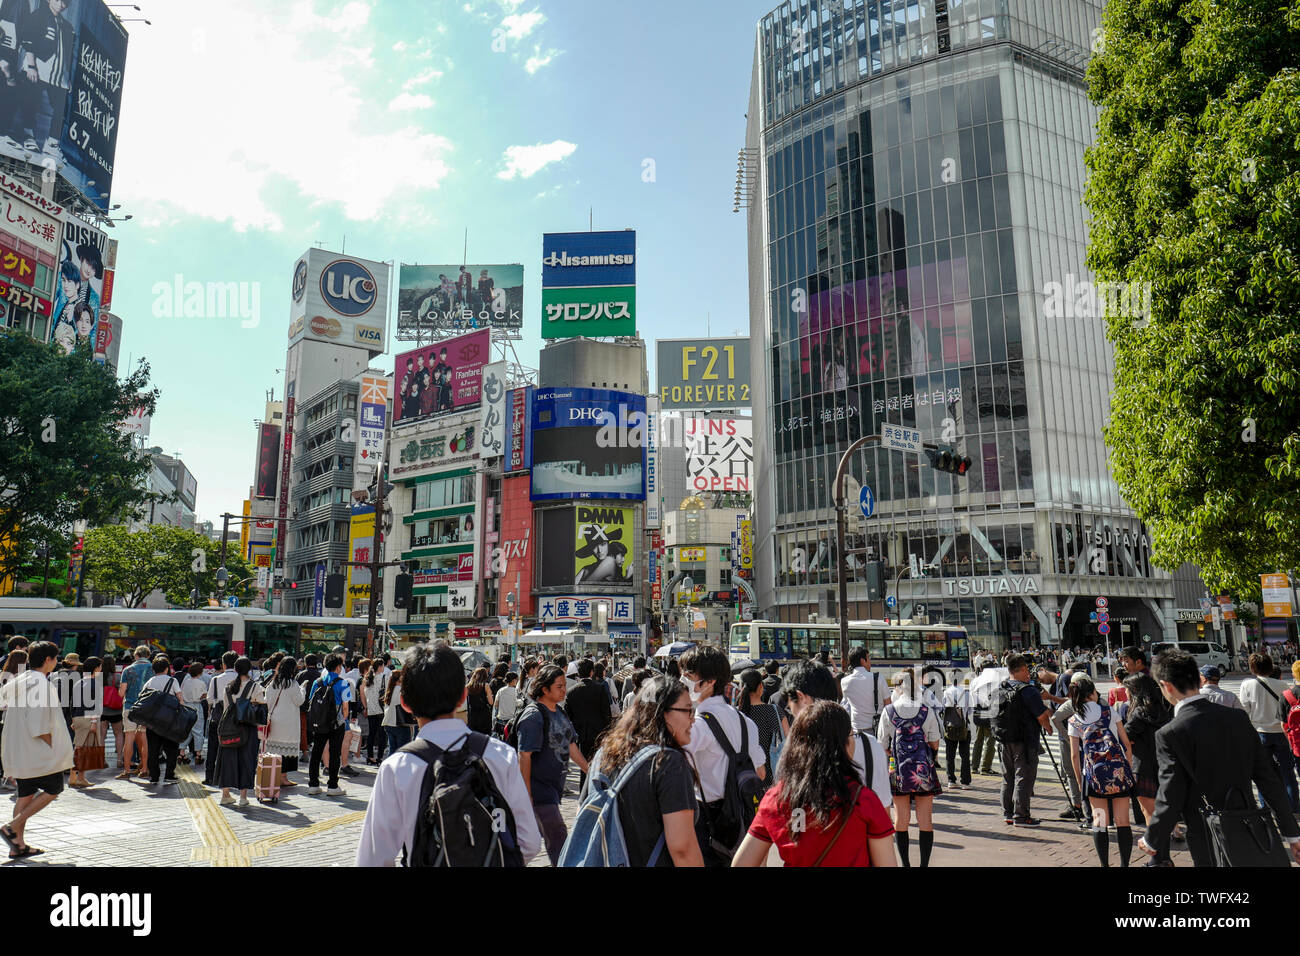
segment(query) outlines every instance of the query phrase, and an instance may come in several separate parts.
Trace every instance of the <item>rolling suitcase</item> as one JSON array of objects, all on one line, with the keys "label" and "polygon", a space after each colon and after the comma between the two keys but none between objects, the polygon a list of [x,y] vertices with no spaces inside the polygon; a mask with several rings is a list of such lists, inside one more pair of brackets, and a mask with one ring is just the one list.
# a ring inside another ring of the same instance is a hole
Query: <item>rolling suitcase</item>
[{"label": "rolling suitcase", "polygon": [[280,779],[283,758],[279,755],[264,751],[259,753],[255,781],[255,796],[259,803],[277,803],[280,792],[279,777]]}]

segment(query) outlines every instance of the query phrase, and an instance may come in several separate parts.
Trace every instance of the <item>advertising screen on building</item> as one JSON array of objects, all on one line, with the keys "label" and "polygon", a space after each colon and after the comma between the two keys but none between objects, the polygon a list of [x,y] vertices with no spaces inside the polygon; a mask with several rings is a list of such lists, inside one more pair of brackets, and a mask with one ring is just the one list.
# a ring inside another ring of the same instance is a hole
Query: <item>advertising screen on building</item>
[{"label": "advertising screen on building", "polygon": [[507,406],[508,462],[507,470],[512,472],[521,470],[527,467],[528,461],[526,451],[529,398],[530,390],[526,388],[511,389]]},{"label": "advertising screen on building", "polygon": [[361,379],[358,412],[356,446],[354,452],[354,470],[354,490],[360,490],[372,480],[376,467],[383,457],[389,384],[386,377],[377,375],[363,375]]},{"label": "advertising screen on building", "polygon": [[750,492],[753,455],[752,420],[747,418],[733,419],[686,418],[683,422],[687,447],[687,471],[690,487],[694,491]]},{"label": "advertising screen on building", "polygon": [[507,366],[505,361],[484,366],[482,374],[482,401],[480,423],[481,456],[485,458],[498,458],[504,456],[506,449],[506,384]]},{"label": "advertising screen on building", "polygon": [[473,461],[477,456],[477,412],[470,412],[441,419],[395,437],[388,467],[390,477],[408,478],[442,469],[448,466]]},{"label": "advertising screen on building", "polygon": [[57,343],[67,352],[76,345],[86,344],[93,349],[97,332],[105,272],[105,261],[109,240],[105,233],[68,214],[63,225],[58,271],[56,275],[50,336],[48,341]]},{"label": "advertising screen on building", "polygon": [[411,339],[419,332],[466,331],[487,328],[496,328],[518,331],[522,329],[523,301],[523,264],[471,265],[415,265],[403,263],[400,268],[397,330],[399,339]]},{"label": "advertising screen on building", "polygon": [[481,400],[482,368],[491,361],[491,334],[489,330],[481,330],[434,343],[424,347],[399,354],[396,358],[394,409],[394,425],[478,406]]},{"label": "advertising screen on building", "polygon": [[[38,250],[36,259],[52,269],[56,266],[66,213],[63,207],[46,199],[35,188],[0,173],[0,232],[10,239],[30,244]],[[17,281],[29,286],[33,285],[33,274],[21,270],[16,274],[5,273]],[[6,94],[0,91],[0,104]],[[3,51],[0,51],[0,62],[3,62]],[[52,292],[46,288],[37,291]]]},{"label": "advertising screen on building", "polygon": [[627,506],[605,505],[579,505],[576,509],[574,564],[574,580],[575,585],[604,584],[630,584],[633,579],[634,557],[634,508]]},{"label": "advertising screen on building", "polygon": [[[502,481],[502,503],[499,550],[492,555],[492,566],[501,579],[497,592],[503,596],[511,592],[516,594],[515,613],[524,616],[533,614],[533,550],[532,546],[533,508],[529,494],[529,478],[525,475],[504,477]],[[503,602],[500,607],[509,610]]]},{"label": "advertising screen on building", "polygon": [[530,421],[532,499],[605,498],[643,499],[646,416],[645,397],[613,390],[580,388],[536,390],[533,394]]},{"label": "advertising screen on building", "polygon": [[101,0],[69,0],[53,5],[47,0],[6,0],[0,7],[0,62],[10,82],[0,85],[0,153],[41,168],[41,176],[60,174],[103,211],[109,208],[127,43],[126,30]]},{"label": "advertising screen on building", "polygon": [[292,302],[291,309],[290,344],[306,339],[366,349],[373,355],[385,352],[387,339],[387,316],[391,267],[387,264],[312,248],[295,263],[291,285]]},{"label": "advertising screen on building", "polygon": [[260,425],[259,444],[253,497],[261,499],[270,499],[275,497],[278,472],[278,455],[280,448],[281,430],[279,426],[267,423]]},{"label": "advertising screen on building", "polygon": [[543,234],[542,307],[542,338],[577,337],[629,336],[635,334],[635,230]]},{"label": "advertising screen on building", "polygon": [[657,376],[659,400],[663,409],[738,409],[751,407],[750,368],[750,340],[746,338],[723,338],[719,339],[677,339],[657,341]]}]

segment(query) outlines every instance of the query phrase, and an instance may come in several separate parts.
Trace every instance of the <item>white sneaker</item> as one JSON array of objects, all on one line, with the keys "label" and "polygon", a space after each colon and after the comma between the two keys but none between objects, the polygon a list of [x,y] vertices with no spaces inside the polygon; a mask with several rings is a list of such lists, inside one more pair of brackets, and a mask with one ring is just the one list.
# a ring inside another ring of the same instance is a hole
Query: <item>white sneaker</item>
[{"label": "white sneaker", "polygon": [[319,786],[309,787],[308,792],[311,795],[318,795],[325,791]]},{"label": "white sneaker", "polygon": [[241,795],[238,801],[238,806],[245,807],[249,806],[249,802],[246,796]]},{"label": "white sneaker", "polygon": [[327,795],[332,796],[341,796],[345,795],[345,790],[341,787],[334,787],[336,788],[331,788],[326,791]]},{"label": "white sneaker", "polygon": [[220,805],[225,806],[234,805],[236,801],[234,797],[229,795],[227,795],[222,797],[220,801]]}]

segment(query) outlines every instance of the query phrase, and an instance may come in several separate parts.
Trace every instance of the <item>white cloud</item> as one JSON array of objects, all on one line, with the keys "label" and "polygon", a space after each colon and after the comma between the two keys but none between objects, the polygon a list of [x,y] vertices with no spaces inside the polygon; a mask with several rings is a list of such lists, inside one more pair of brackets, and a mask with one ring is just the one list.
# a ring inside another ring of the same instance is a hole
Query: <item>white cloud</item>
[{"label": "white cloud", "polygon": [[[114,197],[138,216],[164,220],[176,214],[232,223],[236,228],[282,229],[282,214],[303,212],[299,191],[309,204],[339,203],[348,219],[373,219],[403,196],[433,188],[450,172],[451,141],[371,106],[381,94],[363,84],[385,82],[374,70],[374,30],[369,21],[374,1],[354,0],[336,8],[302,0],[289,9],[257,0],[225,0],[220,18],[200,4],[178,4],[151,29],[134,31],[120,127]],[[229,69],[229,51],[238,49],[257,62],[256,70]]]},{"label": "white cloud", "polygon": [[388,108],[391,112],[426,109],[432,108],[434,102],[432,98],[424,94],[414,94],[403,92],[389,102]]},{"label": "white cloud", "polygon": [[403,83],[402,90],[408,91],[442,77],[443,71],[430,67],[423,70]]},{"label": "white cloud", "polygon": [[507,35],[510,39],[518,40],[525,38],[538,26],[547,19],[538,9],[522,14],[511,14],[503,18],[501,25],[506,31]]},{"label": "white cloud", "polygon": [[505,168],[497,174],[498,179],[511,180],[517,178],[529,178],[550,164],[564,160],[576,150],[576,145],[562,140],[557,140],[549,143],[526,146],[514,145],[507,147],[504,154]]},{"label": "white cloud", "polygon": [[534,74],[537,70],[550,64],[556,56],[561,55],[562,51],[549,49],[543,54],[539,45],[534,47],[534,55],[528,58],[525,64],[526,71],[530,74]]}]

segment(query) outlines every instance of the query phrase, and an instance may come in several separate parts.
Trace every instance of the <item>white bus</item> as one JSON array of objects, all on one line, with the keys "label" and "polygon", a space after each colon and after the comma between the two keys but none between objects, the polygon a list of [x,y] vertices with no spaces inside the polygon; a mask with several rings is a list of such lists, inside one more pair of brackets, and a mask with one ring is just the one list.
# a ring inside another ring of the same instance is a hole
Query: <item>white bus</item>
[{"label": "white bus", "polygon": [[[967,632],[963,626],[940,623],[922,625],[909,623],[899,624],[871,620],[848,622],[849,649],[859,645],[866,646],[874,668],[886,675],[899,668],[920,668],[924,673],[932,670],[965,672],[970,669],[970,650]],[[729,645],[731,662],[747,659],[759,662],[774,660],[782,663],[815,657],[825,649],[832,663],[839,665],[841,658],[839,623],[800,624],[753,621],[733,623],[730,628]]]},{"label": "white bus", "polygon": [[[365,650],[367,620],[362,618],[274,615],[261,608],[136,609],[108,606],[96,608],[69,608],[50,598],[0,598],[0,645],[14,635],[55,642],[62,654],[75,652],[83,659],[108,653],[118,658],[130,655],[135,647],[145,643],[152,651],[190,660],[213,660],[230,650],[258,661],[281,649],[297,657],[309,653],[323,654],[340,645],[357,652]],[[385,621],[378,621],[375,652],[385,649],[379,635],[386,633]]]}]

